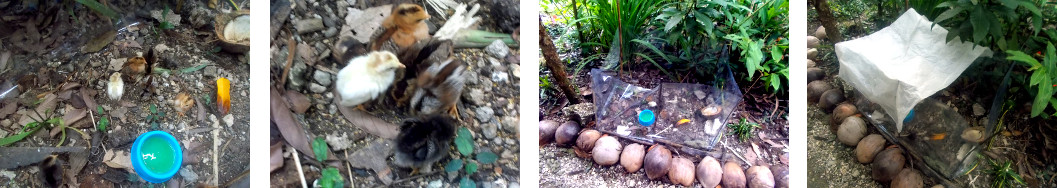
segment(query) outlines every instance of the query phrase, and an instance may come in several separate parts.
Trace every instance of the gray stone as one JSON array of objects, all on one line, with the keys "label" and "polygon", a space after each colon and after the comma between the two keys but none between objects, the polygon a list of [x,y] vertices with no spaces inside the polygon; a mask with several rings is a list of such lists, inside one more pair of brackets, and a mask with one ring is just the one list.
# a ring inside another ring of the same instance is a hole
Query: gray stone
[{"label": "gray stone", "polygon": [[326,135],[325,139],[327,143],[331,148],[334,151],[339,151],[344,150],[348,148],[352,145],[352,143],[349,138],[347,132],[346,133],[342,133],[340,137],[335,134]]},{"label": "gray stone", "polygon": [[986,111],[983,106],[978,103],[975,103],[972,105],[973,113],[976,116],[981,116],[985,114],[986,112]]},{"label": "gray stone", "polygon": [[[439,188],[443,185],[440,179],[438,179],[436,180],[430,181],[427,187],[430,188]],[[344,1],[339,1],[339,3],[342,2]]]},{"label": "gray stone", "polygon": [[324,31],[324,35],[326,38],[330,38],[335,36],[338,32],[338,31],[337,27],[333,27],[329,28]]},{"label": "gray stone", "polygon": [[231,126],[232,126],[234,122],[234,118],[232,114],[229,114],[225,116],[221,119],[225,122],[226,125]]},{"label": "gray stone", "polygon": [[502,58],[506,57],[509,53],[509,49],[505,43],[503,41],[499,40],[494,40],[490,45],[486,46],[484,50],[489,54],[497,58]]},{"label": "gray stone", "polygon": [[592,103],[581,103],[575,105],[569,106],[562,109],[563,111],[571,120],[579,122],[582,124],[588,122],[594,121],[596,108]]},{"label": "gray stone", "polygon": [[507,188],[520,188],[520,186],[518,182],[511,182],[508,186]]},{"label": "gray stone", "polygon": [[321,85],[327,86],[331,85],[332,81],[331,75],[328,73],[320,70],[316,70],[313,75],[314,80]]},{"label": "gray stone", "polygon": [[286,87],[296,90],[300,90],[304,86],[306,81],[303,77],[307,69],[307,65],[299,61],[295,61],[294,65],[291,68],[290,74],[288,78],[288,86]]},{"label": "gray stone", "polygon": [[217,68],[214,66],[208,66],[204,68],[204,75],[207,76],[212,77],[216,77],[217,72]]},{"label": "gray stone", "polygon": [[313,19],[309,19],[299,20],[295,21],[293,25],[298,32],[299,34],[303,34],[322,30],[325,26],[324,26],[322,18],[311,18]]},{"label": "gray stone", "polygon": [[485,95],[481,89],[478,89],[474,88],[470,90],[469,94],[464,96],[473,104],[476,105],[484,105],[486,102]]},{"label": "gray stone", "polygon": [[485,137],[485,138],[490,139],[495,138],[495,137],[497,133],[497,128],[495,124],[489,123],[483,123],[485,124],[481,124],[482,132]]},{"label": "gray stone", "polygon": [[506,116],[502,118],[503,128],[506,132],[511,133],[518,133],[518,128],[519,122],[518,124],[518,119],[510,116]]},{"label": "gray stone", "polygon": [[187,181],[185,182],[197,182],[197,181],[199,177],[193,170],[190,166],[185,166],[187,167],[184,167],[179,170],[179,174]]},{"label": "gray stone", "polygon": [[483,107],[479,107],[475,110],[476,116],[479,122],[484,123],[488,122],[493,118],[494,112],[492,108],[485,106],[481,106]]},{"label": "gray stone", "polygon": [[316,83],[311,83],[309,87],[309,90],[315,93],[322,93],[326,91],[326,87],[323,86]]},{"label": "gray stone", "polygon": [[507,81],[508,81],[509,76],[506,72],[496,71],[497,72],[493,72],[491,78],[494,82],[499,83],[504,83]]}]

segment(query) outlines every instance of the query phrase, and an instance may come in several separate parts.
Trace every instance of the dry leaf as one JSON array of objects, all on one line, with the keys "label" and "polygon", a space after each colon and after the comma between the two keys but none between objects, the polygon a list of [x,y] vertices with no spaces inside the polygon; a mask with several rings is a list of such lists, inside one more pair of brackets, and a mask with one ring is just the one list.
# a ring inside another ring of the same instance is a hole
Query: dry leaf
[{"label": "dry leaf", "polygon": [[[305,134],[303,128],[300,123],[295,120],[292,113],[289,111],[289,107],[286,106],[285,101],[275,88],[270,88],[270,114],[272,118],[272,123],[276,125],[280,131],[281,134],[286,141],[297,150],[305,154],[311,154],[314,152],[309,145],[308,138]],[[305,155],[310,158],[314,158],[314,155]]]},{"label": "dry leaf", "polygon": [[[399,128],[397,125],[393,124],[374,116],[358,110],[356,110],[350,107],[346,107],[338,105],[339,110],[350,123],[362,130],[376,136],[387,139],[394,139],[399,132]],[[341,100],[341,96],[335,93],[334,102],[337,105]]]},{"label": "dry leaf", "polygon": [[0,109],[0,118],[4,118],[11,114],[15,113],[17,111],[18,103],[13,100],[8,100]]},{"label": "dry leaf", "polygon": [[387,164],[386,159],[392,155],[392,143],[387,139],[375,139],[365,147],[355,152],[350,156],[347,159],[352,167],[359,168],[368,168],[374,170],[382,182],[387,185],[392,182],[391,174],[391,170]]},{"label": "dry leaf", "polygon": [[228,114],[231,105],[230,98],[230,81],[227,79],[222,77],[217,79],[216,83],[217,85],[217,103],[218,111],[222,114]]},{"label": "dry leaf", "polygon": [[308,97],[296,91],[291,90],[287,90],[285,97],[288,103],[293,111],[298,114],[304,114],[311,105],[311,102]]},{"label": "dry leaf", "polygon": [[57,95],[53,94],[48,94],[43,97],[43,102],[39,103],[35,110],[34,109],[35,113],[30,111],[25,112],[19,122],[19,125],[26,125],[33,122],[37,120],[44,120],[49,119],[55,114],[51,112],[54,112],[57,101]]},{"label": "dry leaf", "polygon": [[278,142],[274,144],[273,144],[270,149],[270,171],[273,171],[282,167],[284,163],[284,161],[282,149],[283,145],[282,142]]},{"label": "dry leaf", "polygon": [[129,153],[122,151],[117,151],[107,150],[104,156],[104,161],[106,165],[112,168],[124,169],[129,172],[133,172],[131,161]]},{"label": "dry leaf", "polygon": [[[67,106],[66,111],[66,113],[63,118],[63,122],[67,125],[77,125],[75,123],[85,117],[87,113],[87,111],[83,109],[76,108],[70,107],[72,106]],[[75,127],[78,128],[84,128],[82,127]]]},{"label": "dry leaf", "polygon": [[82,87],[80,92],[82,99],[84,103],[87,108],[85,109],[95,109],[99,105],[93,100],[92,95],[94,92],[86,87]]}]

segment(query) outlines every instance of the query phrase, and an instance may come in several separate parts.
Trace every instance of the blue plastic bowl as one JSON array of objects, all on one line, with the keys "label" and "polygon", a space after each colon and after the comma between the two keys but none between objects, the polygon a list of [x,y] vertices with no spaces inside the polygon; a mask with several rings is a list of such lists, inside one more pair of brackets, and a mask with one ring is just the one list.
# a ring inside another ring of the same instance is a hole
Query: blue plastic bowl
[{"label": "blue plastic bowl", "polygon": [[[161,131],[150,131],[139,136],[133,144],[131,151],[131,161],[134,169],[142,179],[152,183],[164,183],[177,173],[182,165],[182,150],[179,143],[171,134]],[[142,157],[141,149],[144,145],[145,141],[153,137],[158,137],[164,139],[174,151],[173,167],[163,173],[156,173],[148,169],[145,165]]]},{"label": "blue plastic bowl", "polygon": [[639,113],[638,118],[640,125],[644,126],[649,127],[653,125],[655,121],[655,117],[654,113],[651,110],[647,109]]}]

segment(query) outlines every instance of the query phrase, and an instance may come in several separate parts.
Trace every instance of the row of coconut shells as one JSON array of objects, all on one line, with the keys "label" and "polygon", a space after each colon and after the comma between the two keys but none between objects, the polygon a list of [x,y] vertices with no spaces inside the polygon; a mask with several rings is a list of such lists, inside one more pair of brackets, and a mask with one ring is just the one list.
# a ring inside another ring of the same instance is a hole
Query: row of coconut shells
[{"label": "row of coconut shells", "polygon": [[[822,69],[815,67],[814,59],[809,59],[807,71],[808,79],[808,101],[824,111],[831,114],[830,130],[836,132],[838,141],[848,146],[855,147],[855,154],[857,162],[873,166],[871,176],[876,181],[883,183],[889,183],[892,188],[920,188],[924,186],[921,173],[915,169],[907,167],[904,152],[899,146],[887,143],[886,139],[878,134],[868,134],[866,123],[859,114],[855,106],[845,101],[845,95],[843,90],[839,88],[833,88],[830,83],[825,81],[826,74]],[[809,36],[808,47],[817,46],[819,42],[817,36]],[[815,33],[817,34],[821,31],[824,36],[824,28],[820,27]],[[809,58],[813,58],[810,54]]]},{"label": "row of coconut shells", "polygon": [[[695,182],[707,187],[716,187],[720,185],[725,188],[742,188],[746,187],[755,188],[788,187],[788,171],[784,168],[778,168],[774,169],[776,173],[772,173],[772,169],[764,166],[753,166],[745,171],[737,162],[729,161],[721,166],[718,160],[710,156],[706,156],[695,165],[692,159],[681,156],[673,156],[671,151],[663,145],[654,145],[647,148],[643,144],[633,143],[625,146],[620,143],[616,137],[605,135],[598,131],[589,128],[583,129],[575,122],[565,122],[559,126],[557,121],[545,120],[540,122],[540,143],[545,144],[554,141],[558,147],[572,146],[577,156],[592,159],[596,163],[603,166],[609,166],[619,163],[627,173],[636,173],[641,170],[645,171],[647,178],[653,180],[666,177],[670,183],[685,186],[693,186]],[[775,174],[779,175],[776,182]]]}]

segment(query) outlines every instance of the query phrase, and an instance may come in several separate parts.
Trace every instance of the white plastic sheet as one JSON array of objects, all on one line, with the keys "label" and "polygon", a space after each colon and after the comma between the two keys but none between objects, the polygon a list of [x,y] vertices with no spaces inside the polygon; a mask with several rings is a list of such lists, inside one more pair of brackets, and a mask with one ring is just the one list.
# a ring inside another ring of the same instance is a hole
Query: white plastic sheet
[{"label": "white plastic sheet", "polygon": [[897,132],[901,132],[904,119],[915,105],[927,97],[948,86],[977,58],[991,53],[989,49],[956,39],[946,43],[947,30],[938,25],[934,27],[932,22],[911,8],[888,27],[863,38],[837,43],[835,49],[840,65],[839,76],[858,90],[869,100],[880,105],[885,111],[893,117],[897,125]]}]

